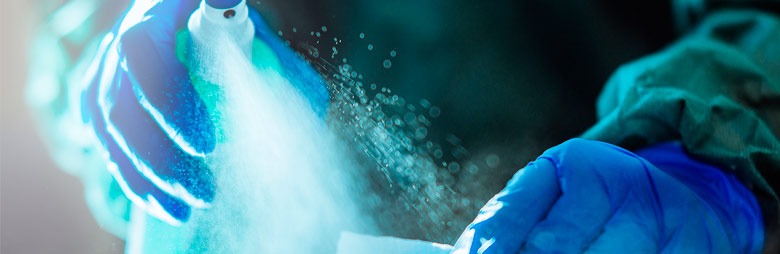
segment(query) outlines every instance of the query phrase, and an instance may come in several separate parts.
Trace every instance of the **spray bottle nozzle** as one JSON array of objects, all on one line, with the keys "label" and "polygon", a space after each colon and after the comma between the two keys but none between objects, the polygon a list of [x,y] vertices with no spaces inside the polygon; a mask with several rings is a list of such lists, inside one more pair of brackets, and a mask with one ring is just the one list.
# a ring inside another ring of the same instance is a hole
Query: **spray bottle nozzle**
[{"label": "spray bottle nozzle", "polygon": [[226,10],[223,14],[224,17],[226,18],[230,18],[234,17],[236,13],[235,10],[231,9]]},{"label": "spray bottle nozzle", "polygon": [[222,14],[225,19],[233,18],[236,14],[236,8],[243,2],[240,0],[206,0],[205,2],[208,7],[215,9],[219,9],[224,10]]},{"label": "spray bottle nozzle", "polygon": [[201,0],[200,6],[191,16],[188,23],[188,29],[193,40],[195,46],[202,48],[212,47],[221,44],[220,40],[230,40],[236,43],[246,55],[247,57],[251,59],[252,44],[254,36],[254,27],[251,21],[248,17],[249,10],[245,0]]}]

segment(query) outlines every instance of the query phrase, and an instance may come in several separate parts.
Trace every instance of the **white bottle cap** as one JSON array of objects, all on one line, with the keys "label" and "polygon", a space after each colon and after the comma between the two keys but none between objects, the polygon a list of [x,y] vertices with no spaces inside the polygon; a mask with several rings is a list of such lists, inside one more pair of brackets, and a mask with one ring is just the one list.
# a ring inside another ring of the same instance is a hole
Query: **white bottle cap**
[{"label": "white bottle cap", "polygon": [[196,47],[213,47],[216,43],[225,38],[216,38],[219,36],[226,36],[237,44],[249,59],[251,59],[252,44],[254,37],[254,25],[248,17],[248,7],[246,0],[242,0],[235,6],[231,8],[216,8],[207,4],[205,0],[202,0],[200,6],[191,16],[188,23],[188,28]]}]

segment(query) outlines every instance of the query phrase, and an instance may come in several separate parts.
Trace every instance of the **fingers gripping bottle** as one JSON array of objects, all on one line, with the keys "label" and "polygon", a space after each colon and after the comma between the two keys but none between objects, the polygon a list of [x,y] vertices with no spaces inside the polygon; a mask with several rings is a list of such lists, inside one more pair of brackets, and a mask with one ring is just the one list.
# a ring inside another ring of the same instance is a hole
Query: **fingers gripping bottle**
[{"label": "fingers gripping bottle", "polygon": [[[203,0],[197,10],[191,15],[186,28],[176,32],[176,57],[187,68],[194,87],[206,105],[212,122],[216,128],[217,147],[229,141],[225,131],[225,121],[219,106],[224,102],[225,85],[218,76],[224,66],[230,66],[230,61],[240,57],[248,61],[237,61],[239,66],[251,61],[250,68],[274,70],[281,73],[282,68],[277,56],[267,44],[255,37],[255,27],[248,15],[250,10],[245,0]],[[198,232],[203,231],[199,216],[210,211],[194,211],[190,221],[180,226],[172,226],[146,215],[141,210],[132,212],[131,232],[128,238],[126,249],[128,253],[157,253],[164,249],[166,253],[181,253],[198,249],[196,242],[188,243],[201,237]],[[226,44],[233,50],[225,51]]]}]

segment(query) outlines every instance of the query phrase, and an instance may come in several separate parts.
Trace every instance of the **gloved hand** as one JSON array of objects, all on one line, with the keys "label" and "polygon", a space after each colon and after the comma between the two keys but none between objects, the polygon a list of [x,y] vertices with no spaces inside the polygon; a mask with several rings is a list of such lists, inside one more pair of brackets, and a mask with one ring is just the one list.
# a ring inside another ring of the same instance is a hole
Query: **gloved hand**
[{"label": "gloved hand", "polygon": [[487,253],[548,252],[577,253],[582,252],[649,253],[751,253],[760,252],[763,242],[763,226],[760,211],[752,193],[733,177],[712,166],[690,159],[677,143],[667,143],[654,146],[638,152],[650,161],[621,148],[601,142],[573,139],[550,149],[515,175],[506,188],[491,199],[459,238],[452,253]]},{"label": "gloved hand", "polygon": [[[139,0],[134,2],[126,14],[102,41],[95,59],[87,74],[91,81],[85,88],[82,99],[82,110],[85,121],[91,123],[98,138],[107,152],[110,160],[109,169],[127,197],[134,203],[154,216],[175,226],[189,219],[192,207],[205,208],[214,199],[215,187],[212,175],[204,161],[205,156],[213,150],[216,142],[215,130],[205,105],[194,88],[186,68],[177,58],[175,52],[175,32],[186,28],[188,18],[198,8],[199,0],[165,0],[157,2]],[[322,113],[328,99],[327,91],[316,72],[289,49],[269,30],[257,12],[250,8],[250,17],[255,24],[256,35],[274,51],[285,73],[280,73],[309,98],[317,111]],[[215,7],[235,6],[240,0],[208,0]]]}]

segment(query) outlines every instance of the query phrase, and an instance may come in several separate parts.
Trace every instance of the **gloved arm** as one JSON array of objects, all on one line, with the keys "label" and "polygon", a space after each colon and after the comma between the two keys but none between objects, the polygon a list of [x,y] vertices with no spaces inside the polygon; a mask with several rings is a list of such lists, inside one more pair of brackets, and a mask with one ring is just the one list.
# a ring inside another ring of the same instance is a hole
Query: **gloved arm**
[{"label": "gloved arm", "polygon": [[[201,1],[194,0],[166,0],[156,3],[137,1],[103,41],[88,76],[92,78],[82,95],[82,109],[86,121],[93,125],[95,133],[110,159],[109,169],[129,199],[155,216],[175,225],[188,220],[191,207],[207,207],[214,196],[215,187],[211,173],[204,162],[204,157],[213,150],[216,142],[215,131],[206,107],[194,88],[186,68],[177,58],[175,52],[175,32],[186,28],[186,22]],[[250,9],[250,17],[255,24],[256,36],[272,49],[282,66],[282,75],[311,100],[317,112],[324,113],[328,98],[327,91],[317,73],[290,50],[270,31],[256,11]],[[215,7],[230,7],[242,2],[235,0],[214,0],[207,2]]]},{"label": "gloved arm", "polygon": [[196,9],[198,2],[187,0],[166,0],[154,4],[144,1],[136,1],[122,19],[104,39],[88,76],[92,78],[82,95],[82,110],[86,120],[92,124],[96,135],[110,159],[109,170],[132,202],[148,211],[153,215],[172,224],[177,224],[188,219],[191,207],[205,207],[214,198],[214,187],[211,175],[202,158],[215,147],[214,130],[204,104],[193,87],[186,69],[176,58],[174,48],[174,32],[185,27],[189,15]]},{"label": "gloved arm", "polygon": [[658,162],[658,166],[635,154],[610,144],[579,139],[573,139],[550,149],[517,173],[504,189],[487,203],[457,241],[453,253],[512,253],[530,251],[574,253],[586,251],[599,252],[644,253],[658,252],[681,253],[696,252],[752,253],[761,251],[763,241],[763,226],[759,208],[753,195],[733,177],[712,166],[690,159],[677,144],[666,144],[655,146],[639,152]]},{"label": "gloved arm", "polygon": [[[216,141],[215,130],[206,107],[194,88],[186,68],[177,58],[175,52],[175,33],[185,28],[187,20],[200,3],[196,0],[166,0],[154,4],[143,1],[137,1],[103,41],[90,73],[91,81],[83,93],[82,106],[86,120],[91,123],[97,136],[110,159],[109,169],[131,201],[156,217],[175,225],[188,220],[192,207],[207,207],[216,194],[212,174],[204,162],[204,157],[214,149]],[[311,100],[317,112],[324,113],[327,102],[327,91],[317,73],[301,60],[271,32],[256,12],[250,8],[250,17],[255,24],[256,36],[272,49],[282,66],[282,75]],[[243,2],[235,0],[215,0],[206,2],[215,7],[228,7]]]}]

